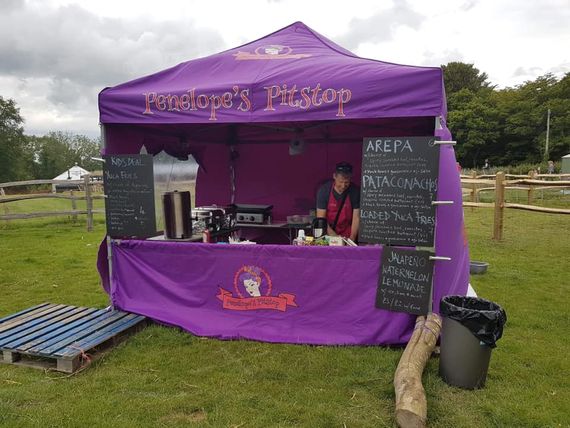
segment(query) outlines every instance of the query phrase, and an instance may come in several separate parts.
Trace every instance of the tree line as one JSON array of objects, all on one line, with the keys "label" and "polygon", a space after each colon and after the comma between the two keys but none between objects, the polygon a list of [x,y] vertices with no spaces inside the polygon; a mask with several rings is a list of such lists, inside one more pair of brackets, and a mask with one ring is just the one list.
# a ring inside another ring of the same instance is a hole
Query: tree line
[{"label": "tree line", "polygon": [[53,131],[43,136],[25,135],[23,127],[24,121],[14,100],[0,97],[0,182],[17,181],[35,179],[52,179],[76,164],[89,171],[102,170],[101,163],[91,158],[100,156],[99,139],[92,139],[85,136],[67,132]]},{"label": "tree line", "polygon": [[[456,149],[458,161],[465,167],[472,168],[481,167],[487,158],[492,165],[510,166],[522,163],[545,164],[548,160],[559,161],[562,156],[570,153],[570,72],[558,79],[550,73],[512,88],[496,89],[488,80],[487,74],[479,71],[474,65],[457,62],[451,62],[443,66],[445,87],[448,107],[448,125],[457,144]],[[546,148],[548,110],[551,110],[548,133],[548,152]]]},{"label": "tree line", "polygon": [[[448,125],[457,144],[456,148],[457,158],[463,167],[480,168],[487,158],[492,165],[508,166],[523,163],[540,163],[551,159],[557,161],[564,155],[570,153],[570,72],[559,79],[550,73],[512,88],[498,89],[489,82],[487,74],[477,69],[474,65],[460,62],[451,62],[442,66],[448,107]],[[67,132],[53,131],[43,136],[25,135],[23,127],[24,121],[14,100],[0,97],[0,182],[34,179],[51,179],[76,164],[90,171],[101,170],[101,164],[91,158],[99,156],[99,140]],[[546,151],[547,117],[550,109],[550,120],[548,133],[549,145]]]}]

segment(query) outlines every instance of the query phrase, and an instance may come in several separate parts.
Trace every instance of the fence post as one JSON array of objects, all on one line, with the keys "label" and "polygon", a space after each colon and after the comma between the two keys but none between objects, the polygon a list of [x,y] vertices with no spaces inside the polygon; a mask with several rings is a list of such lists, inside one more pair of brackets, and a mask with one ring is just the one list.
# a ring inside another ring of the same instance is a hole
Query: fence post
[{"label": "fence post", "polygon": [[[528,194],[528,205],[532,205],[534,200],[534,187],[533,185],[529,185]],[[531,170],[528,175],[531,180],[536,178],[536,171],[532,170]]]},{"label": "fence post", "polygon": [[[476,194],[477,186],[474,182],[471,186],[471,193],[470,198],[472,203],[473,203],[477,202],[478,196],[477,192]],[[476,171],[472,171],[471,176],[471,177],[474,181],[477,177],[477,173]],[[471,210],[472,212],[474,209],[474,207],[472,207]]]},{"label": "fence post", "polygon": [[495,189],[494,219],[493,239],[498,240],[502,240],[503,230],[504,209],[505,195],[505,188],[504,184],[505,178],[505,172],[497,172],[496,176]]},{"label": "fence post", "polygon": [[[76,211],[77,209],[76,199],[75,199],[73,190],[70,191],[71,201],[72,211]],[[73,214],[72,217],[72,218],[74,222],[77,221],[77,214]]]},{"label": "fence post", "polygon": [[[9,210],[7,204],[1,204],[4,205],[4,212],[7,216],[9,214]],[[6,196],[5,192],[3,187],[0,187],[0,197],[2,197]],[[9,220],[6,220],[7,223],[9,223]]]},{"label": "fence post", "polygon": [[88,174],[84,176],[85,196],[86,201],[87,219],[87,231],[90,232],[93,230],[93,204],[91,188],[91,184],[90,175]]}]

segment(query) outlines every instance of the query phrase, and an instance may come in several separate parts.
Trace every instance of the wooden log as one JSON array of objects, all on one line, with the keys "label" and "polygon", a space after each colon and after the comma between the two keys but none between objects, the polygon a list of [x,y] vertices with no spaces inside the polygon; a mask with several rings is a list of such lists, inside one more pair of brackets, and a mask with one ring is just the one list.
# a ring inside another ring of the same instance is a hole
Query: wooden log
[{"label": "wooden log", "polygon": [[[26,186],[30,185],[53,184],[63,184],[63,180],[45,180],[30,180],[15,182],[10,182],[0,183],[0,187],[7,187]],[[82,184],[84,180],[64,180],[65,184]]]},{"label": "wooden log", "polygon": [[394,384],[396,399],[396,419],[398,426],[403,428],[414,427],[425,427],[427,419],[427,402],[422,382],[422,374],[428,360],[434,349],[441,330],[441,317],[437,314],[431,313],[426,317],[420,315],[417,319],[413,334],[404,351],[400,360],[394,376]]},{"label": "wooden log", "polygon": [[[25,219],[46,217],[61,216],[71,216],[77,214],[87,214],[87,211],[83,210],[78,210],[76,211],[66,211],[44,212],[22,213],[17,213],[4,215],[0,215],[0,220],[10,220]],[[92,212],[96,212],[95,210]]]},{"label": "wooden log", "polygon": [[[471,183],[471,188],[470,203],[474,203],[478,202],[477,185],[475,182]],[[473,171],[471,175],[473,180],[471,181],[475,181],[477,175],[475,171]],[[467,180],[463,182],[467,182],[470,180]]]},{"label": "wooden log", "polygon": [[[532,205],[534,200],[534,186],[530,184],[528,192],[528,197],[527,199],[528,205]],[[536,174],[537,175],[535,171],[530,171],[529,174],[529,179],[533,180],[534,179],[536,178]]]},{"label": "wooden log", "polygon": [[504,219],[505,191],[505,175],[503,172],[499,172],[495,175],[497,176],[496,182],[494,218],[493,239],[498,240],[498,241],[502,240]]},{"label": "wooden log", "polygon": [[72,195],[70,196],[66,195],[56,194],[48,193],[50,194],[33,194],[21,195],[10,197],[1,198],[0,203],[5,203],[17,201],[36,199],[66,199],[71,200],[76,199],[76,200],[84,198],[80,197],[76,197]]},{"label": "wooden log", "polygon": [[[72,197],[71,202],[72,207],[72,211],[76,211],[77,210],[77,206],[76,199],[72,196],[74,196],[73,190],[70,191],[70,196]],[[72,218],[74,222],[77,221],[77,214],[73,214]]]},{"label": "wooden log", "polygon": [[536,174],[536,177],[539,178],[548,178],[552,179],[554,178],[558,178],[562,180],[570,180],[570,174]]},{"label": "wooden log", "polygon": [[490,208],[494,208],[494,203],[473,203],[466,201],[462,203],[464,207],[475,207]]},{"label": "wooden log", "polygon": [[91,192],[90,178],[89,174],[84,176],[85,194],[86,203],[87,217],[87,231],[90,232],[93,230],[93,202]]},{"label": "wooden log", "polygon": [[[515,174],[505,174],[505,177],[508,178],[528,178],[529,175]],[[529,173],[530,175],[530,172]]]},{"label": "wooden log", "polygon": [[[4,200],[6,195],[3,187],[0,187],[0,204]],[[4,211],[5,215],[9,215],[9,210],[7,205],[4,205]]]},{"label": "wooden log", "polygon": [[[39,218],[43,217],[64,216],[68,216],[78,214],[87,214],[87,210],[78,210],[74,211],[67,211],[45,212],[41,212],[12,214],[0,215],[0,220],[15,220],[20,219]],[[102,214],[105,212],[104,209],[93,209],[91,212],[94,214]]]},{"label": "wooden log", "polygon": [[527,185],[549,186],[566,187],[570,186],[570,180],[562,181],[552,181],[532,179],[521,179],[519,180],[511,180],[505,181],[505,185],[514,185],[518,184]]},{"label": "wooden log", "polygon": [[[529,188],[521,186],[505,186],[505,190],[523,190],[528,192],[529,190]],[[480,194],[480,192],[489,191],[495,191],[495,187],[486,187],[482,188],[478,188],[477,190]]]},{"label": "wooden log", "polygon": [[468,178],[466,179],[462,179],[461,182],[462,184],[477,185],[475,184],[488,185],[493,185],[495,184],[495,180],[491,180],[472,178]]},{"label": "wooden log", "polygon": [[552,208],[519,204],[506,203],[504,208],[508,208],[524,210],[537,212],[553,214],[570,214],[570,209]]}]

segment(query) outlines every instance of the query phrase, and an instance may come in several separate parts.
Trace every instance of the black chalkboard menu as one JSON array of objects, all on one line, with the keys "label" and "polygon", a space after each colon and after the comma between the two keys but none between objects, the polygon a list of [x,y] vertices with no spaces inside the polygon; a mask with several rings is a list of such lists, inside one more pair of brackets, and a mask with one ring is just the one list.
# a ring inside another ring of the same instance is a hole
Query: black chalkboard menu
[{"label": "black chalkboard menu", "polygon": [[363,146],[361,192],[361,218],[359,234],[359,241],[369,243],[381,243],[390,245],[434,247],[435,216],[435,208],[431,202],[436,200],[438,184],[439,158],[439,145],[435,145],[436,137],[376,137],[364,139]]},{"label": "black chalkboard menu", "polygon": [[144,238],[156,234],[153,164],[153,156],[146,155],[110,155],[104,156],[105,161],[103,174],[104,180],[106,223],[108,235],[112,237],[135,237]]},{"label": "black chalkboard menu", "polygon": [[381,267],[376,298],[376,308],[419,315],[426,315],[430,309],[429,305],[430,301],[433,275],[433,260],[430,260],[431,253],[427,251],[422,251],[399,249],[391,247],[383,247]]}]

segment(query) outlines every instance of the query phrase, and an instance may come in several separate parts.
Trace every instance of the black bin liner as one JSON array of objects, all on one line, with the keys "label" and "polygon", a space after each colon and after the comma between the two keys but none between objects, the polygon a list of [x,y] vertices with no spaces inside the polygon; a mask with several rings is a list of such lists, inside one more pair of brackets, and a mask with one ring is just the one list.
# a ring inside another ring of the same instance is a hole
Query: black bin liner
[{"label": "black bin liner", "polygon": [[440,314],[445,317],[455,320],[471,331],[471,333],[481,341],[492,348],[496,347],[496,341],[502,337],[503,329],[507,319],[506,313],[501,306],[493,302],[478,297],[456,296],[445,296],[440,303]]}]

